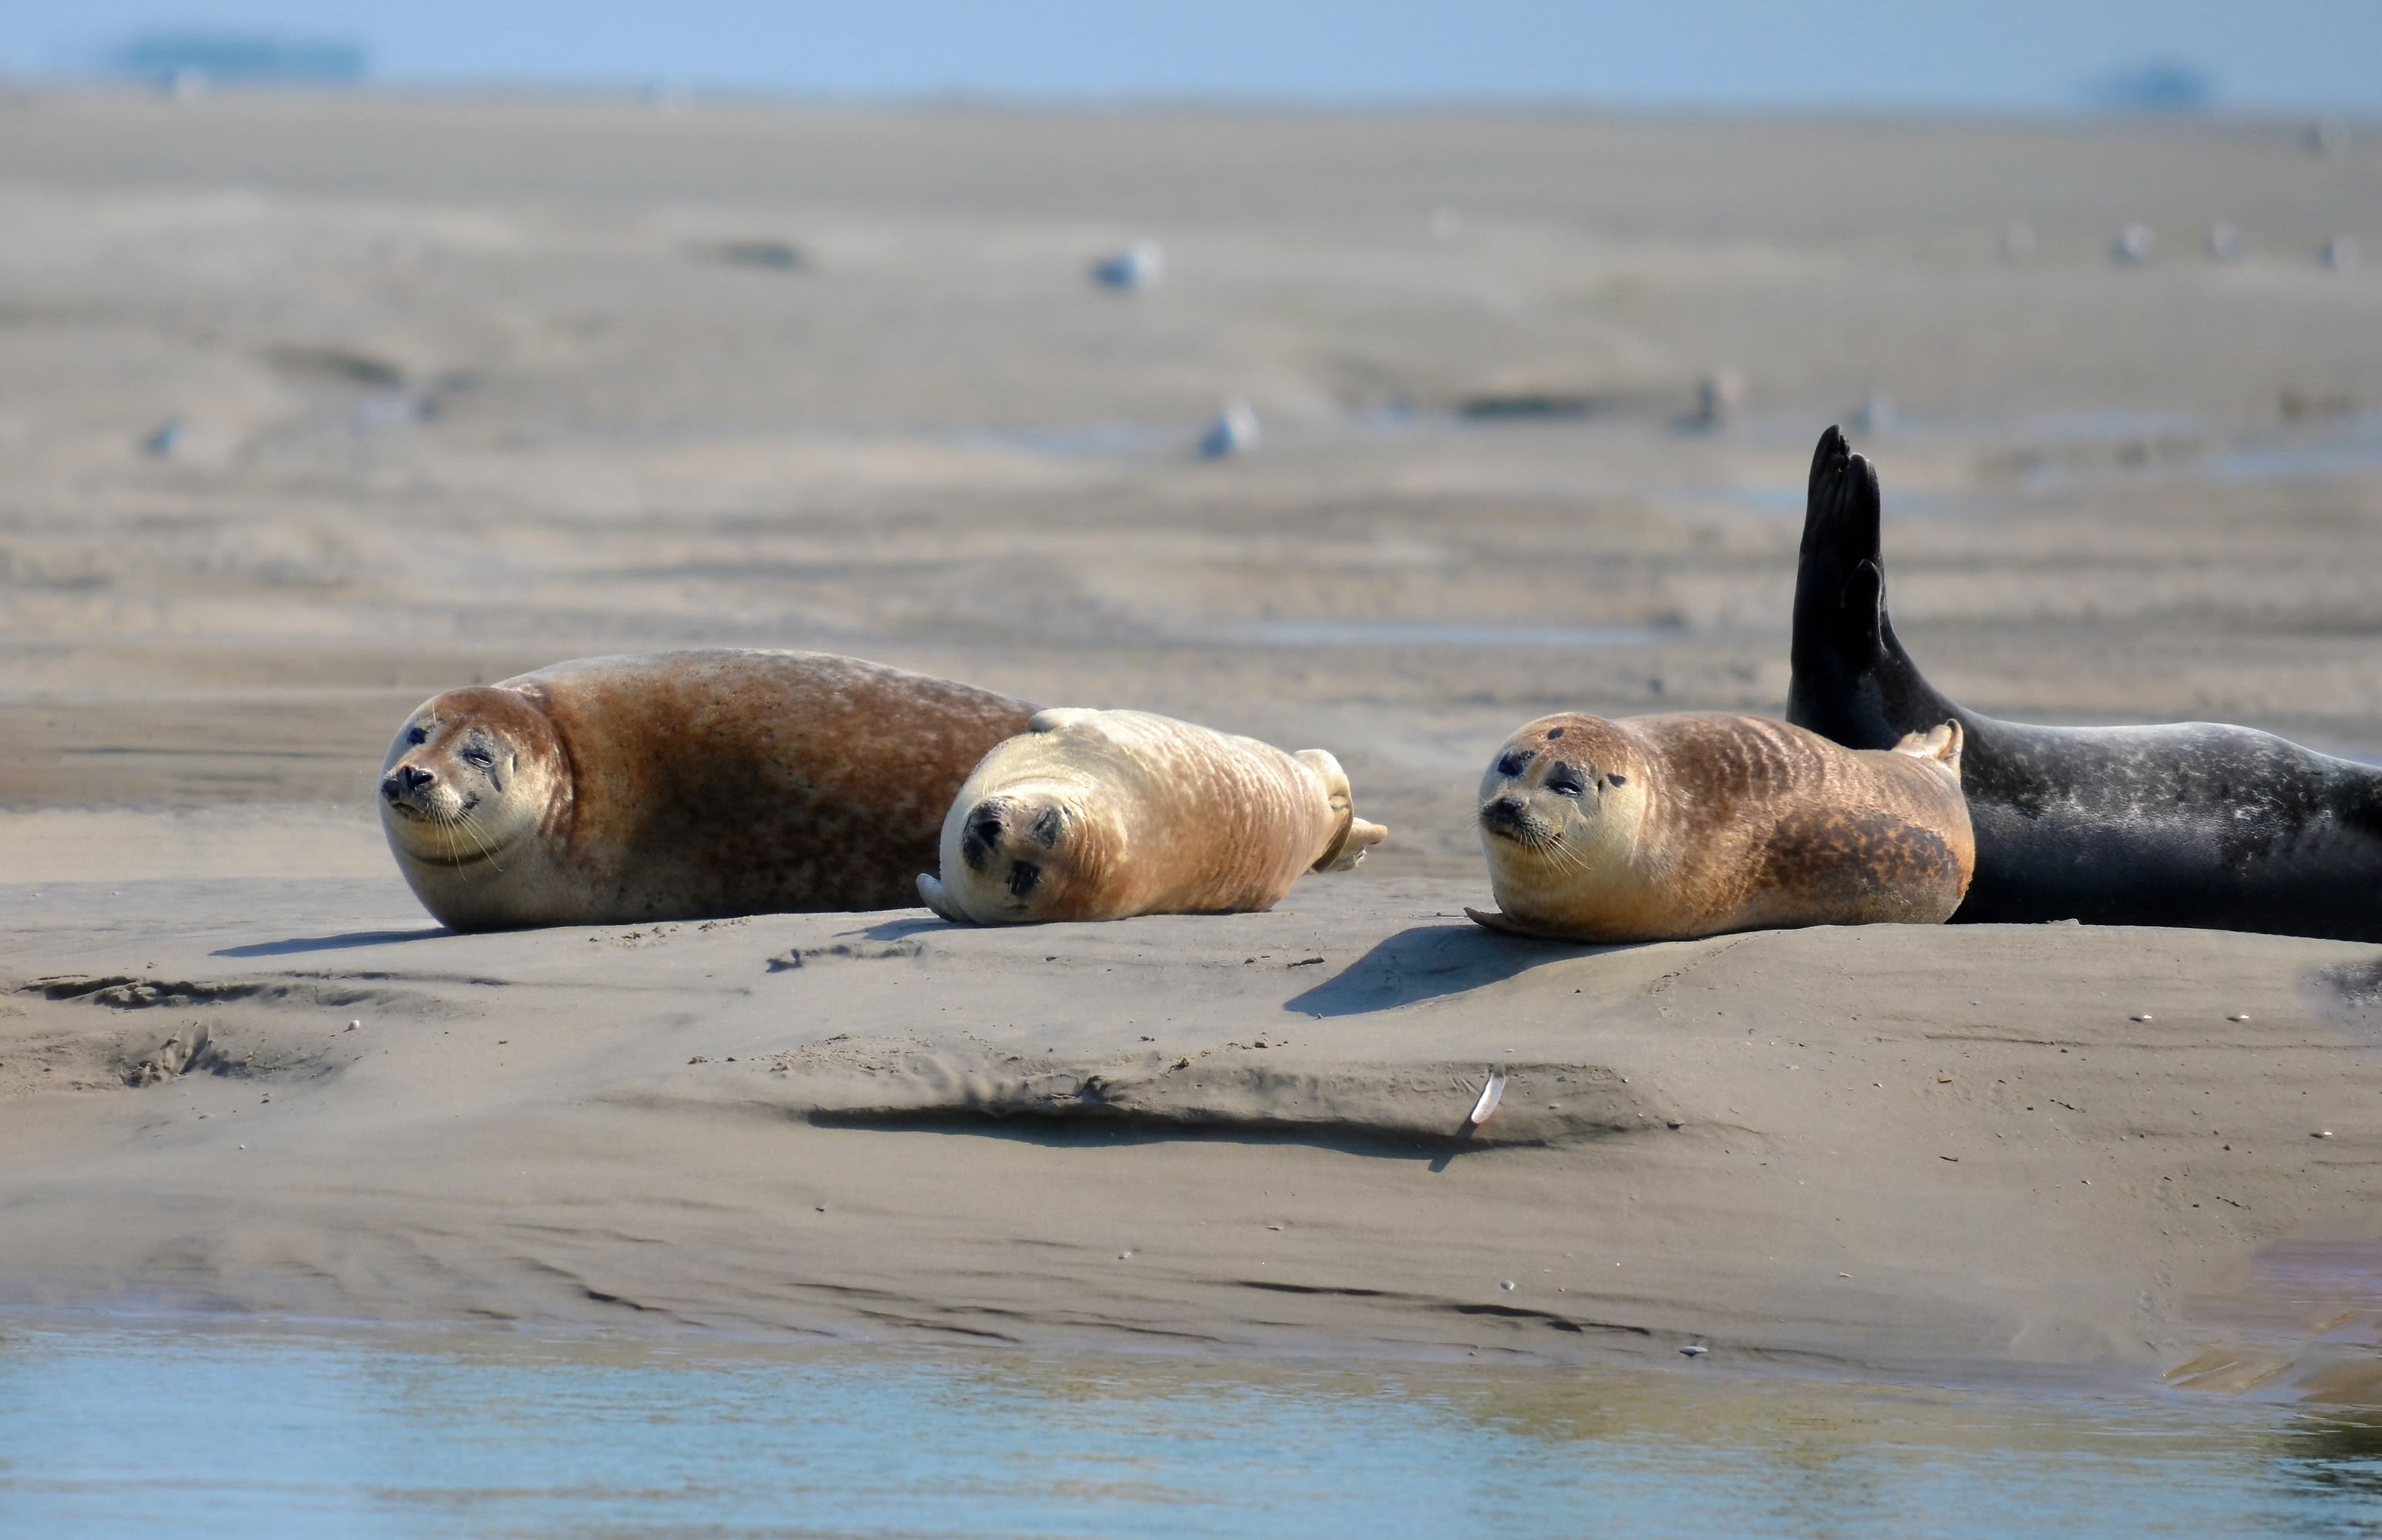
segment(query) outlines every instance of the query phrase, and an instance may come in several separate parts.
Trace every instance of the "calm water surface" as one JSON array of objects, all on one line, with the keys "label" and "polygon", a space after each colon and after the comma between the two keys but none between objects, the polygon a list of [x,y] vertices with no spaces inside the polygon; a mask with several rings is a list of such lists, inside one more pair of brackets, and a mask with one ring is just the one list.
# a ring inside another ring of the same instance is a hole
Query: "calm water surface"
[{"label": "calm water surface", "polygon": [[0,1535],[1688,1535],[1873,1536],[2382,1534],[2382,1420],[2213,1399],[2100,1399],[1751,1382],[1699,1365],[1666,1375],[1218,1364],[1062,1354],[683,1349],[477,1338],[327,1338],[156,1329],[43,1331],[0,1327]]}]

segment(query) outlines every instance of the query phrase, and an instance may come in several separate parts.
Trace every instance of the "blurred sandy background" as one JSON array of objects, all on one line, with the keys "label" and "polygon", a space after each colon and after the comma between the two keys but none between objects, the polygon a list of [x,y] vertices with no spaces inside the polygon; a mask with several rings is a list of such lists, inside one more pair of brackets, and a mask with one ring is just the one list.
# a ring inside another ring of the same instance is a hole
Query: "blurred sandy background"
[{"label": "blurred sandy background", "polygon": [[[841,109],[597,100],[42,92],[0,103],[0,880],[387,874],[369,793],[388,734],[421,697],[576,654],[715,642],[846,651],[1061,703],[1136,704],[1342,755],[1367,812],[1394,827],[1385,875],[1476,873],[1467,804],[1485,754],[1519,721],[1548,709],[1782,708],[1802,474],[1815,434],[1840,420],[1884,471],[1897,620],[1935,681],[1978,709],[2037,720],[2246,720],[2342,753],[2382,756],[2382,258],[2339,272],[2317,257],[2337,232],[2382,249],[2382,138],[2314,153],[2297,123],[2077,121],[2030,126],[1506,115]],[[1089,282],[1089,262],[1138,238],[1163,245],[1164,282],[1125,294]],[[1202,462],[1192,446],[1229,397],[1263,422],[1254,453]],[[1741,372],[1744,406],[1717,432],[1684,424],[1703,374]],[[2110,242],[2129,220],[2156,232],[2155,263],[2117,264]],[[2203,244],[2219,219],[2248,237],[2247,257],[2218,263]],[[2035,236],[2022,261],[2002,250],[2013,221]]]}]

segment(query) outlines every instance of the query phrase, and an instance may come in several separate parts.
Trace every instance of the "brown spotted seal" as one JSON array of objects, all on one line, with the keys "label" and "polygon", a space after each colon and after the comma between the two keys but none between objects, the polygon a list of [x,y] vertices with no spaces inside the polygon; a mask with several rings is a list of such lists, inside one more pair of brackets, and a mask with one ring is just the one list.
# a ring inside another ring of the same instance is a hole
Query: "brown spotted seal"
[{"label": "brown spotted seal", "polygon": [[718,917],[756,912],[895,908],[914,904],[914,874],[933,862],[943,814],[969,769],[997,743],[1024,728],[1036,708],[1027,703],[854,658],[798,652],[703,650],[574,660],[489,686],[446,691],[411,714],[387,753],[380,784],[383,826],[403,875],[432,915],[456,930]]},{"label": "brown spotted seal", "polygon": [[919,874],[917,890],[936,912],[957,923],[1110,920],[1148,913],[1222,912],[1270,909],[1305,871],[1351,868],[1387,830],[1354,816],[1349,780],[1334,756],[1319,749],[1291,754],[1262,742],[1145,713],[1067,708],[1037,714],[1025,733],[999,745],[966,779],[941,826],[941,876]]},{"label": "brown spotted seal", "polygon": [[1481,785],[1480,820],[1500,914],[1467,911],[1482,925],[1523,934],[1613,942],[1688,938],[1752,928],[1881,922],[1943,923],[1958,905],[1974,863],[1971,827],[1959,781],[1960,727],[1949,722],[1885,751],[1849,751],[1785,723],[1710,712],[1610,720],[1581,715],[1553,715],[1522,727],[1499,752]]}]

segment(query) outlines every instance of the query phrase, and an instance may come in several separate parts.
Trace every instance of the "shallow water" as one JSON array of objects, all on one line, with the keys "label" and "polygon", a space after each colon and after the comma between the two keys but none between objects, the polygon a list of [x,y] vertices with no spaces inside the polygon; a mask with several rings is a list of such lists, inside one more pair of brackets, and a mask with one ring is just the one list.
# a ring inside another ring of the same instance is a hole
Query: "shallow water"
[{"label": "shallow water", "polygon": [[0,1534],[35,1535],[1651,1535],[2368,1534],[2382,1532],[2382,1424],[2278,1406],[2196,1397],[2119,1399],[1824,1386],[1744,1379],[1699,1364],[1669,1373],[1209,1363],[1064,1354],[696,1349],[476,1338],[329,1337],[147,1328],[0,1332]]}]

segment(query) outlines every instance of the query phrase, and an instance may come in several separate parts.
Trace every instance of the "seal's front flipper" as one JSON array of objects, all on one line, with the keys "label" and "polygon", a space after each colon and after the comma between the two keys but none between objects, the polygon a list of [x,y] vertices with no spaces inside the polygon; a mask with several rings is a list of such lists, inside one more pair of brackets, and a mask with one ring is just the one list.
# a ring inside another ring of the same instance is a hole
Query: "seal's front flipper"
[{"label": "seal's front flipper", "polygon": [[921,874],[916,880],[918,892],[926,906],[941,919],[953,923],[966,923],[966,919],[955,911],[938,878],[930,874]]},{"label": "seal's front flipper", "polygon": [[1498,911],[1481,911],[1466,906],[1465,912],[1474,923],[1485,928],[1503,934],[1534,939],[1579,942],[1588,941],[1591,938],[1575,935],[1568,935],[1557,930],[1533,927]]}]

